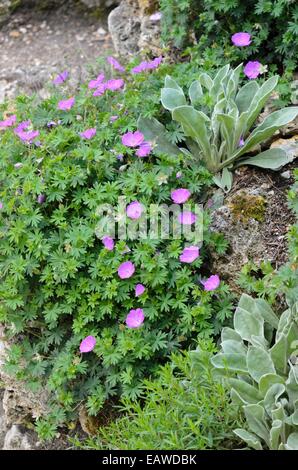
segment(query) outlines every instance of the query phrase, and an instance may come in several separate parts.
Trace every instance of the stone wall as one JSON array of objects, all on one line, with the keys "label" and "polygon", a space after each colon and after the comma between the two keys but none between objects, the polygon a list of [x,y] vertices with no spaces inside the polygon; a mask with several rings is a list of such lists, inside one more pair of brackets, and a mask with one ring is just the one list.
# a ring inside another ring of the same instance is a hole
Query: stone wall
[{"label": "stone wall", "polygon": [[108,19],[109,31],[111,35],[116,52],[120,55],[125,56],[132,55],[140,51],[145,51],[157,56],[160,52],[160,20],[151,20],[150,16],[154,13],[158,11],[158,1],[154,0],[122,0],[119,6],[111,12]]}]

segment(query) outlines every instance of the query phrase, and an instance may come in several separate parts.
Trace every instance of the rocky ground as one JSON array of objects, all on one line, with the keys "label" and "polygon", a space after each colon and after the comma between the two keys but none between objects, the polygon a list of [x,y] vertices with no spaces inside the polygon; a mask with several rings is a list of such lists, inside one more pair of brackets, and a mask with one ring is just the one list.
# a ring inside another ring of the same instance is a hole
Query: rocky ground
[{"label": "rocky ground", "polygon": [[68,69],[74,82],[81,80],[86,73],[89,64],[94,64],[97,58],[112,50],[112,43],[107,30],[107,18],[104,13],[99,17],[95,10],[89,9],[76,3],[72,5],[61,1],[61,7],[44,10],[26,8],[18,9],[0,29],[0,104],[6,98],[14,96],[20,91],[24,93],[39,92],[43,94],[43,86],[56,73]]}]

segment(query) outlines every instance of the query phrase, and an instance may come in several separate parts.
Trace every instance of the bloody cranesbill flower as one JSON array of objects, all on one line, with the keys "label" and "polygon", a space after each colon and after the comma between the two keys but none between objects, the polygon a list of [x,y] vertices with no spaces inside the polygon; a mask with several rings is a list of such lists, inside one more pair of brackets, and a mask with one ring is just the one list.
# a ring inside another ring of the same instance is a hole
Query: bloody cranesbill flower
[{"label": "bloody cranesbill flower", "polygon": [[124,72],[125,71],[124,67],[114,58],[115,57],[109,56],[106,60],[114,69],[120,72]]},{"label": "bloody cranesbill flower", "polygon": [[114,122],[120,117],[118,115],[114,115],[110,117],[110,122]]},{"label": "bloody cranesbill flower", "polygon": [[80,136],[85,139],[89,140],[95,136],[96,134],[96,128],[91,128],[84,131],[85,132],[80,133]]},{"label": "bloody cranesbill flower", "polygon": [[92,89],[99,87],[102,83],[105,78],[105,75],[102,73],[100,73],[97,77],[96,79],[90,81],[87,88]]},{"label": "bloody cranesbill flower", "polygon": [[135,272],[135,268],[134,264],[130,261],[126,261],[121,264],[118,269],[118,274],[121,279],[127,279],[131,277],[134,273]]},{"label": "bloody cranesbill flower", "polygon": [[191,192],[187,189],[181,188],[174,190],[171,193],[171,199],[172,199],[174,203],[179,204],[185,203],[189,198],[191,196]]},{"label": "bloody cranesbill flower", "polygon": [[137,201],[134,201],[128,205],[126,211],[128,217],[132,219],[137,219],[141,217],[143,210],[143,208],[141,204]]},{"label": "bloody cranesbill flower", "polygon": [[145,157],[149,155],[152,150],[152,146],[151,146],[150,142],[144,141],[140,146],[138,150],[136,151],[136,155],[139,157]]},{"label": "bloody cranesbill flower", "polygon": [[0,121],[0,129],[2,129],[13,126],[15,124],[16,120],[16,115],[13,115],[2,121]]},{"label": "bloody cranesbill flower", "polygon": [[113,91],[116,91],[120,89],[124,86],[124,80],[122,79],[113,79],[109,80],[105,83],[106,89]]},{"label": "bloody cranesbill flower", "polygon": [[131,310],[129,313],[126,318],[126,324],[128,327],[129,328],[136,328],[140,327],[143,323],[145,318],[143,310],[141,308],[137,308],[139,309]]},{"label": "bloody cranesbill flower", "polygon": [[135,287],[135,296],[137,297],[142,295],[145,291],[145,287],[144,285],[139,283]]},{"label": "bloody cranesbill flower", "polygon": [[261,72],[261,69],[262,65],[260,62],[256,61],[250,61],[245,65],[244,70],[244,74],[250,79],[254,79],[258,77]]},{"label": "bloody cranesbill flower", "polygon": [[199,248],[196,246],[191,246],[189,247],[185,247],[182,252],[179,258],[181,262],[187,263],[191,263],[196,260],[199,256]]},{"label": "bloody cranesbill flower", "polygon": [[43,194],[39,194],[41,195],[38,195],[37,200],[38,204],[43,204],[45,202],[46,198],[47,197]]},{"label": "bloody cranesbill flower", "polygon": [[25,121],[24,121],[19,124],[14,130],[15,135],[16,134],[20,134],[19,133],[25,130],[31,125],[31,121],[29,120]]},{"label": "bloody cranesbill flower", "polygon": [[232,35],[231,39],[234,45],[240,47],[244,46],[248,46],[251,42],[251,37],[249,33],[243,32],[239,32]]},{"label": "bloody cranesbill flower", "polygon": [[91,336],[87,336],[85,339],[84,338],[80,344],[80,352],[83,353],[91,352],[94,348],[96,344],[96,340],[95,337],[90,335]]},{"label": "bloody cranesbill flower", "polygon": [[196,222],[197,217],[196,216],[193,212],[188,211],[184,211],[178,215],[178,220],[181,224],[186,225],[190,225]]},{"label": "bloody cranesbill flower", "polygon": [[100,96],[104,94],[107,88],[106,87],[106,83],[103,83],[99,85],[96,90],[93,94],[93,96]]},{"label": "bloody cranesbill flower", "polygon": [[148,62],[146,61],[142,61],[139,65],[134,67],[131,71],[131,73],[136,74],[138,74],[144,71],[148,70]]},{"label": "bloody cranesbill flower", "polygon": [[208,291],[212,291],[219,287],[220,283],[220,279],[218,275],[211,275],[207,280],[203,281],[202,280],[203,287],[204,285],[204,290]]},{"label": "bloody cranesbill flower", "polygon": [[3,209],[3,204],[4,203],[0,202],[0,210]]},{"label": "bloody cranesbill flower", "polygon": [[67,71],[66,71],[62,72],[63,73],[57,75],[57,77],[53,80],[53,84],[55,85],[59,85],[65,82],[67,79],[69,75],[69,72]]},{"label": "bloody cranesbill flower", "polygon": [[147,68],[149,70],[156,69],[161,63],[163,59],[162,56],[160,56],[156,58],[149,62],[148,61]]},{"label": "bloody cranesbill flower", "polygon": [[17,133],[16,133],[20,139],[24,142],[26,142],[31,143],[35,138],[39,136],[39,131],[29,130],[31,131],[20,131]]},{"label": "bloody cranesbill flower", "polygon": [[70,110],[73,106],[75,102],[75,98],[73,97],[68,98],[70,99],[65,100],[61,100],[58,104],[58,109],[61,110]]},{"label": "bloody cranesbill flower", "polygon": [[137,147],[141,145],[143,143],[144,139],[144,135],[139,131],[134,131],[136,132],[128,132],[122,136],[122,144],[128,147]]},{"label": "bloody cranesbill flower", "polygon": [[106,236],[102,238],[102,242],[104,246],[107,250],[112,251],[114,247],[114,241],[112,237]]}]

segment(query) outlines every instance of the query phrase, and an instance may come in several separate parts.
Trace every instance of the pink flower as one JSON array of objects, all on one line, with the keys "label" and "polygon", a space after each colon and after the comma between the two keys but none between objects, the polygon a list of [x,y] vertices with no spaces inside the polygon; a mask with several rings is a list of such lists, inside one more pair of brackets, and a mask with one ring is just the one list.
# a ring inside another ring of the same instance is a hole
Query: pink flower
[{"label": "pink flower", "polygon": [[109,237],[110,236],[106,236],[102,238],[102,242],[104,246],[107,250],[112,251],[114,248],[114,242],[113,238]]},{"label": "pink flower", "polygon": [[261,72],[261,69],[262,65],[260,62],[256,61],[250,61],[245,65],[244,70],[244,74],[250,79],[254,79],[258,77]]},{"label": "pink flower", "polygon": [[148,70],[148,62],[146,61],[144,61],[139,64],[139,65],[134,67],[131,71],[131,73],[136,74],[140,73],[144,71]]},{"label": "pink flower", "polygon": [[73,97],[70,98],[66,100],[63,100],[58,103],[58,109],[61,110],[70,110],[73,106],[75,102],[75,98]]},{"label": "pink flower", "polygon": [[160,21],[162,17],[162,13],[161,12],[157,12],[155,13],[150,16],[150,20],[154,22],[159,21]]},{"label": "pink flower", "polygon": [[144,141],[140,146],[138,150],[136,151],[136,155],[139,157],[145,157],[149,155],[152,150],[152,147],[150,143],[146,141]]},{"label": "pink flower", "polygon": [[118,269],[118,274],[121,279],[127,279],[131,277],[134,273],[135,272],[135,268],[134,264],[130,261],[126,261],[121,264]]},{"label": "pink flower", "polygon": [[199,248],[196,246],[191,246],[189,247],[185,247],[179,258],[181,262],[187,263],[191,263],[199,257]]},{"label": "pink flower", "polygon": [[17,133],[16,133],[20,139],[24,142],[28,142],[31,143],[35,138],[39,136],[39,132],[38,130],[36,131],[30,130],[32,131],[20,131]]},{"label": "pink flower", "polygon": [[180,171],[176,173],[176,178],[179,179],[182,177],[182,172]]},{"label": "pink flower", "polygon": [[5,128],[10,127],[15,124],[16,120],[16,115],[11,115],[11,116],[6,119],[7,120],[0,121],[0,129],[4,129]]},{"label": "pink flower", "polygon": [[115,57],[109,56],[106,60],[114,69],[119,71],[120,72],[125,72],[125,71],[124,67],[114,58]]},{"label": "pink flower", "polygon": [[238,147],[240,147],[244,146],[244,139],[241,137],[238,144]]},{"label": "pink flower", "polygon": [[96,340],[95,337],[90,335],[91,336],[87,336],[85,339],[84,338],[80,344],[80,352],[83,353],[91,352],[94,348],[96,344]]},{"label": "pink flower", "polygon": [[204,290],[208,291],[212,291],[218,288],[220,284],[220,279],[218,275],[212,275],[207,279],[208,280],[202,281],[203,287],[204,285]]},{"label": "pink flower", "polygon": [[14,130],[14,133],[18,135],[21,131],[23,131],[28,128],[31,124],[31,121],[29,120],[21,122]]},{"label": "pink flower", "polygon": [[139,308],[135,310],[131,310],[127,316],[125,321],[128,328],[138,328],[143,324],[145,316],[143,310],[140,308]]},{"label": "pink flower", "polygon": [[80,136],[85,139],[89,140],[95,136],[96,134],[96,128],[91,128],[84,131],[85,132],[80,133]]},{"label": "pink flower", "polygon": [[110,122],[115,122],[119,117],[120,116],[114,115],[110,117]]},{"label": "pink flower", "polygon": [[148,62],[147,66],[148,70],[156,69],[161,63],[163,59],[162,56],[160,56],[156,58],[149,62]]},{"label": "pink flower", "polygon": [[107,88],[106,87],[106,83],[103,83],[99,85],[98,86],[96,90],[93,94],[93,96],[100,96],[104,94]]},{"label": "pink flower", "polygon": [[112,80],[108,80],[105,85],[107,90],[116,91],[118,90],[124,86],[124,80],[122,79],[110,79]]},{"label": "pink flower", "polygon": [[171,193],[171,198],[175,204],[182,204],[186,202],[189,198],[191,196],[191,192],[188,189],[180,188],[176,190],[173,190]]},{"label": "pink flower", "polygon": [[137,201],[134,201],[128,205],[126,209],[126,213],[129,218],[133,219],[137,219],[141,217],[143,210],[143,208],[141,204]]},{"label": "pink flower", "polygon": [[89,82],[88,87],[90,89],[98,88],[102,83],[105,77],[106,76],[102,73],[100,74],[99,74],[97,78]]},{"label": "pink flower", "polygon": [[244,46],[248,46],[251,42],[251,37],[249,33],[243,32],[239,32],[232,35],[231,39],[234,45],[240,47]]},{"label": "pink flower", "polygon": [[145,286],[142,284],[137,284],[135,287],[135,295],[136,297],[140,296],[144,293],[145,289]]},{"label": "pink flower", "polygon": [[192,212],[188,211],[184,211],[178,215],[178,220],[181,224],[186,225],[190,225],[196,222],[197,218],[195,214]]},{"label": "pink flower", "polygon": [[23,167],[23,164],[21,162],[17,162],[19,163],[14,164],[14,167],[17,169],[19,169]]},{"label": "pink flower", "polygon": [[4,209],[3,208],[3,204],[4,203],[0,202],[0,210]]},{"label": "pink flower", "polygon": [[128,132],[122,136],[122,144],[128,147],[135,147],[139,146],[143,143],[144,139],[144,135],[139,131],[134,131],[136,132]]},{"label": "pink flower", "polygon": [[57,77],[53,80],[53,84],[56,85],[56,86],[61,84],[65,82],[69,75],[69,72],[67,71],[66,71],[62,72],[63,73],[57,75]]}]

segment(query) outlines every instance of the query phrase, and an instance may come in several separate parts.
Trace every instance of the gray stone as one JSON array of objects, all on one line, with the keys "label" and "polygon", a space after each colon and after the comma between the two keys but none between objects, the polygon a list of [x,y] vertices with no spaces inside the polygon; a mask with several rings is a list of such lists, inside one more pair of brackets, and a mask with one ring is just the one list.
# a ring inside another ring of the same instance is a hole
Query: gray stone
[{"label": "gray stone", "polygon": [[81,2],[87,6],[89,8],[109,8],[120,3],[118,2],[121,0],[81,0]]},{"label": "gray stone", "polygon": [[3,450],[28,450],[32,449],[29,437],[26,432],[22,431],[17,425],[13,425],[9,431],[6,434],[4,441]]},{"label": "gray stone", "polygon": [[141,17],[139,16],[139,12],[137,2],[130,2],[122,1],[118,7],[111,12],[108,18],[108,26],[116,52],[120,55],[130,55],[138,52],[139,48],[138,43],[141,31]]},{"label": "gray stone", "polygon": [[132,55],[140,51],[147,51],[154,55],[158,55],[160,51],[160,23],[150,19],[150,14],[156,11],[157,5],[156,0],[122,0],[119,6],[110,13],[108,20],[109,31],[111,35],[116,52],[120,55],[125,56]]},{"label": "gray stone", "polygon": [[4,390],[3,401],[2,403],[5,417],[5,425],[10,426],[16,424],[26,423],[33,418],[38,418],[44,415],[49,411],[47,405],[49,396],[47,391],[43,389],[39,392],[34,393],[28,390],[25,383],[17,380],[13,377],[5,373],[3,366],[10,344],[5,338],[5,332],[3,327],[0,323],[0,376],[1,386],[3,385]]},{"label": "gray stone", "polygon": [[116,52],[120,55],[130,55],[139,51],[138,42],[141,31],[141,20],[138,9],[136,4],[133,4],[122,1],[119,6],[112,11],[109,15],[108,21],[109,29]]},{"label": "gray stone", "polygon": [[20,4],[20,0],[0,0],[0,25],[6,21],[12,11]]}]

